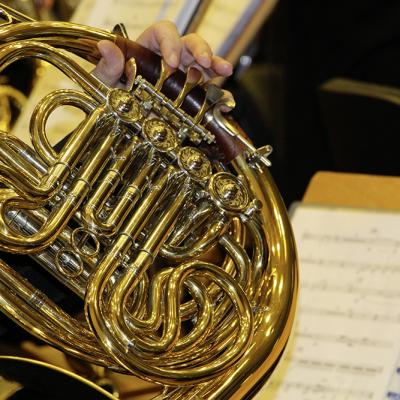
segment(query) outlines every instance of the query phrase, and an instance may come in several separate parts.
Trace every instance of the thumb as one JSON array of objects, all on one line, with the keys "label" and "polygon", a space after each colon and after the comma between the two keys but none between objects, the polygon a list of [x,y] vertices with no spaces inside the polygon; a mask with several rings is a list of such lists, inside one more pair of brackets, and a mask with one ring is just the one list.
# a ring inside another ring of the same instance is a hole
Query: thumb
[{"label": "thumb", "polygon": [[102,57],[92,72],[95,76],[108,86],[112,87],[116,86],[124,70],[125,62],[124,57],[121,51],[115,44],[110,41],[102,40],[97,45],[100,53]]}]

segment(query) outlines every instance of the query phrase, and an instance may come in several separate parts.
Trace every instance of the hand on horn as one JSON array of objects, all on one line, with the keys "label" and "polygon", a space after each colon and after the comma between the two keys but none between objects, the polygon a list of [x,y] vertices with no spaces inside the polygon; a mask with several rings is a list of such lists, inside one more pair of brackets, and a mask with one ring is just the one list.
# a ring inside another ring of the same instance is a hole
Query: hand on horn
[{"label": "hand on horn", "polygon": [[[232,65],[227,61],[220,57],[213,54],[210,47],[207,42],[198,35],[194,33],[189,34],[181,37],[173,23],[168,21],[160,21],[152,25],[148,28],[137,38],[136,42],[149,49],[161,55],[167,64],[172,68],[179,68],[185,71],[190,65],[195,65],[202,71],[206,78],[210,78],[218,76],[226,77],[232,74]],[[121,51],[116,45],[109,41],[99,41],[98,48],[102,57],[98,63],[93,73],[105,83],[110,86],[118,86],[120,77],[124,71],[126,61]]]}]

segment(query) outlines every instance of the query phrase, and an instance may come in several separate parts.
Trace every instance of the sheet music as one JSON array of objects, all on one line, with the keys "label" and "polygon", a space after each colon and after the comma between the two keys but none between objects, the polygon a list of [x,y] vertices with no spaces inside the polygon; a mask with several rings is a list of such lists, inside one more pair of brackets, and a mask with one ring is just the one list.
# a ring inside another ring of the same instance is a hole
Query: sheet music
[{"label": "sheet music", "polygon": [[249,22],[249,18],[259,5],[261,0],[238,0],[234,1],[218,0],[213,0],[209,6],[197,31],[198,34],[206,39],[214,51],[219,55],[224,56],[236,39],[238,35],[242,32],[245,24]]},{"label": "sheet music", "polygon": [[300,266],[300,294],[296,327],[292,342],[278,371],[256,397],[257,400],[365,400],[400,399],[400,362],[399,358],[400,342],[400,213],[365,211],[353,209],[313,207],[302,205],[295,210],[292,220],[298,247]]},{"label": "sheet music", "polygon": [[112,1],[106,0],[97,0],[89,16],[85,22],[89,25],[105,29],[110,29],[118,23],[123,22],[127,29],[130,38],[134,39],[151,24],[156,21],[167,19],[175,22],[182,33],[198,4],[200,0],[116,0]]},{"label": "sheet music", "polygon": [[400,398],[400,358],[396,361],[396,366],[392,374],[386,394],[385,399],[395,400],[399,400]]}]

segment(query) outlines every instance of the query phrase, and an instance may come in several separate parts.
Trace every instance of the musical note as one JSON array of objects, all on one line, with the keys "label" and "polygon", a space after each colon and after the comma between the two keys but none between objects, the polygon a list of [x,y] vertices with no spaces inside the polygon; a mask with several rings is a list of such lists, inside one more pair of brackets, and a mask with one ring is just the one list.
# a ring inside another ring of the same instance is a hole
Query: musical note
[{"label": "musical note", "polygon": [[299,206],[295,211],[292,221],[298,245],[301,276],[299,304],[296,328],[291,345],[272,381],[265,386],[256,397],[257,400],[306,400],[400,399],[400,351],[400,213],[363,211],[352,209]]}]

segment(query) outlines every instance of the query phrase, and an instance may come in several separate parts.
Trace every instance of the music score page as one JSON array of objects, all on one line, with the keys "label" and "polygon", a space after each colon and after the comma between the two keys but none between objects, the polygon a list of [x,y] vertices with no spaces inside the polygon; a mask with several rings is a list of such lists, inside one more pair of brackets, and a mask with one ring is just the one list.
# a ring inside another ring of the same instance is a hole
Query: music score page
[{"label": "music score page", "polygon": [[400,380],[398,359],[400,347],[400,213],[366,211],[355,209],[320,207],[301,205],[294,210],[292,221],[298,248],[300,268],[300,289],[296,327],[282,363],[270,380],[258,394],[255,400],[367,400],[400,399]]}]

